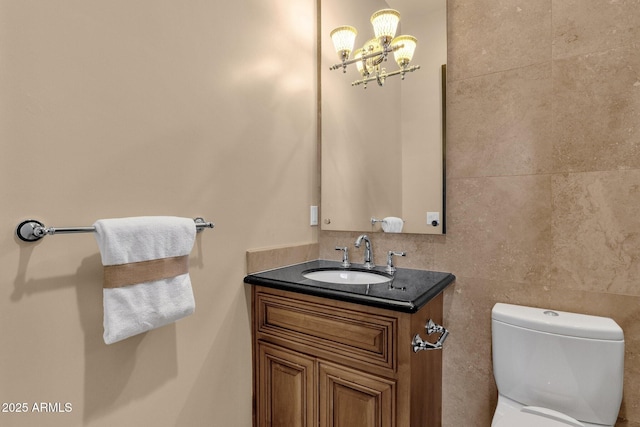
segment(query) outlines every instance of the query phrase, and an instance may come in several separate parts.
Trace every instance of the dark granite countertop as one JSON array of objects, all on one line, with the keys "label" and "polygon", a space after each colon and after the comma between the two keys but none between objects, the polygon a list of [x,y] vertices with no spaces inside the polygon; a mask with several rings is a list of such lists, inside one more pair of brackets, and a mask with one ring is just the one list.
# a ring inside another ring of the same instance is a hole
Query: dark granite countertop
[{"label": "dark granite countertop", "polygon": [[[392,276],[387,274],[391,282],[376,284],[338,284],[321,282],[305,278],[303,274],[308,270],[329,269],[341,269],[340,261],[316,260],[248,275],[244,278],[244,282],[248,284],[257,285],[367,305],[398,311],[412,313],[416,312],[455,280],[455,276],[449,273],[413,269],[399,268]],[[385,266],[377,266],[374,271],[384,273]],[[351,269],[362,269],[362,265],[352,264]]]}]

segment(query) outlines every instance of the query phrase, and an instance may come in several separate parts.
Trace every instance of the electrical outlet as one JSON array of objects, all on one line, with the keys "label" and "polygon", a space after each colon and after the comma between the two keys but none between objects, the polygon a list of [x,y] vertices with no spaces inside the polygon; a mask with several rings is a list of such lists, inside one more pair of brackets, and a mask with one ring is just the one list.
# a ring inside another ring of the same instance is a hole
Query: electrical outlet
[{"label": "electrical outlet", "polygon": [[435,227],[439,225],[440,224],[439,213],[440,212],[427,212],[427,225],[430,225]]},{"label": "electrical outlet", "polygon": [[311,206],[310,209],[310,225],[313,226],[317,226],[318,224],[318,206]]}]

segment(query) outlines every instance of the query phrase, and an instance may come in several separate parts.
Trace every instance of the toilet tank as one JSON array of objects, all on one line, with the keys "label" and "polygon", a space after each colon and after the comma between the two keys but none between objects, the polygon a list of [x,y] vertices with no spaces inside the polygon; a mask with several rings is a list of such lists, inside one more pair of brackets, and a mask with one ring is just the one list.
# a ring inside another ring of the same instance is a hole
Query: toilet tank
[{"label": "toilet tank", "polygon": [[492,343],[494,376],[500,394],[525,406],[540,406],[558,411],[584,422],[609,425],[615,424],[622,400],[624,357],[624,338],[622,330],[613,319],[586,315],[499,303],[492,309]]}]

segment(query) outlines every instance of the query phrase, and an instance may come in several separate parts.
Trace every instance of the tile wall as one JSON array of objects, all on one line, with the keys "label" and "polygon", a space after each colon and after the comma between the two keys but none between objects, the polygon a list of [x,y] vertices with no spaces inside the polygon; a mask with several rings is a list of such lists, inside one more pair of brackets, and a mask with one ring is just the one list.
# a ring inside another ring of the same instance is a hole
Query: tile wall
[{"label": "tile wall", "polygon": [[[448,0],[448,69],[447,236],[372,234],[377,263],[384,263],[386,250],[408,250],[409,257],[396,260],[399,266],[449,271],[457,275],[457,282],[445,293],[445,322],[451,333],[445,351],[443,426],[489,426],[497,399],[491,364],[490,310],[498,301],[613,317],[624,328],[626,342],[624,399],[617,426],[640,427],[640,190],[640,0],[480,0],[476,1]],[[358,233],[320,232],[320,257],[338,260],[334,245],[352,245]],[[352,259],[357,261],[362,254],[353,247]]]}]

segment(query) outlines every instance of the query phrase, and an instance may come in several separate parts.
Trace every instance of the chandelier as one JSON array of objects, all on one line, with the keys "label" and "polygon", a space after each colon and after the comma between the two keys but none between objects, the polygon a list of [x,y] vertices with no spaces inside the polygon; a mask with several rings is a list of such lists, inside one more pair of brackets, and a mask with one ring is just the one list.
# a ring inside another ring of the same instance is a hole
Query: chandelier
[{"label": "chandelier", "polygon": [[[363,84],[365,89],[368,82],[375,80],[379,86],[383,86],[386,78],[395,75],[400,75],[403,81],[406,73],[420,69],[419,65],[409,66],[417,44],[417,39],[409,35],[402,35],[395,37],[396,30],[400,19],[400,13],[393,9],[383,9],[374,13],[371,17],[375,37],[367,41],[361,49],[353,50],[357,32],[356,28],[349,26],[341,26],[331,31],[330,35],[341,62],[330,67],[330,71],[342,68],[344,74],[348,65],[355,63],[362,79],[352,82],[352,87]],[[380,65],[387,60],[387,55],[393,51],[395,61],[400,69],[390,72]],[[349,58],[353,51],[353,59]]]}]

